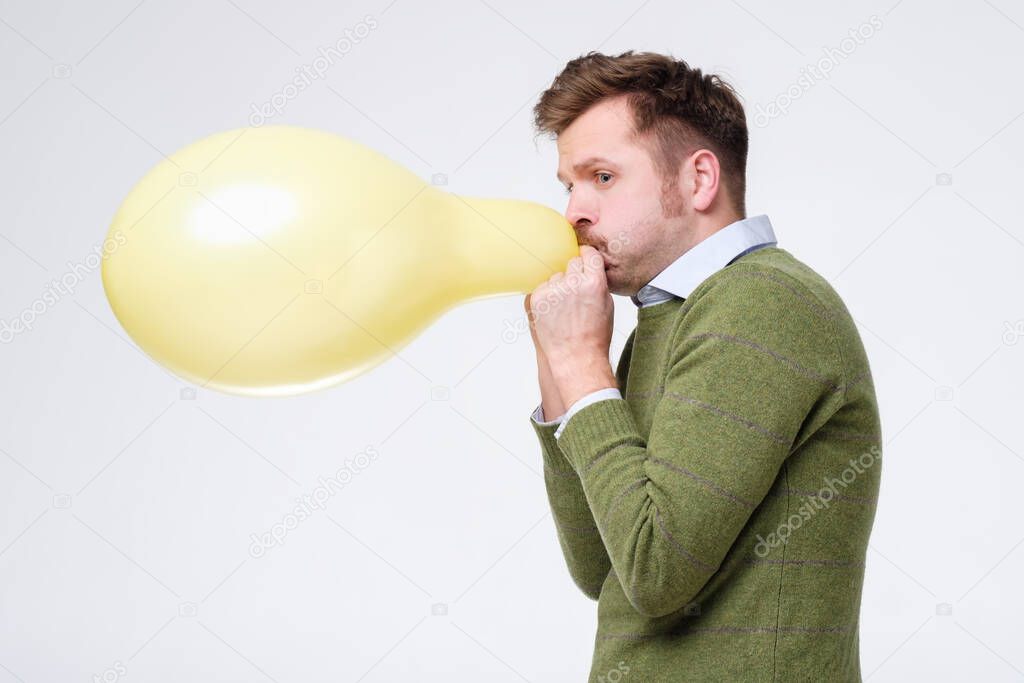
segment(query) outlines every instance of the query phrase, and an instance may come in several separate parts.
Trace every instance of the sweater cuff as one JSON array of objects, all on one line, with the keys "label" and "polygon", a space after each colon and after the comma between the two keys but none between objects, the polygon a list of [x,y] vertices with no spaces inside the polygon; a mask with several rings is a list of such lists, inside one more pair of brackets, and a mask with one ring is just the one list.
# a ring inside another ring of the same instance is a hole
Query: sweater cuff
[{"label": "sweater cuff", "polygon": [[530,417],[530,423],[540,443],[543,460],[547,468],[559,475],[575,475],[574,471],[565,457],[554,434],[562,421],[556,420],[548,422],[538,422],[535,418],[536,413]]},{"label": "sweater cuff", "polygon": [[556,439],[560,437],[570,419],[578,412],[588,405],[595,402],[609,398],[621,398],[621,393],[617,387],[610,387],[596,390],[582,397],[572,404],[560,419],[561,424],[555,432]]},{"label": "sweater cuff", "polygon": [[622,398],[603,400],[590,404],[575,414],[572,420],[566,422],[559,438],[558,443],[565,457],[574,469],[579,472],[598,454],[626,441],[634,440],[643,443],[643,439],[627,402]]}]

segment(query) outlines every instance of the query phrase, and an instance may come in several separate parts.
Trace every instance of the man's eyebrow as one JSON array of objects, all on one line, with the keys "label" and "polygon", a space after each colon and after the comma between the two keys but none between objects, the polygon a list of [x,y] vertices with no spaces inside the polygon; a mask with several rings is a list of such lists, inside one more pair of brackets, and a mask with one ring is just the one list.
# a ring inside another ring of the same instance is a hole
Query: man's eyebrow
[{"label": "man's eyebrow", "polygon": [[[594,157],[590,157],[573,165],[573,171],[578,172],[583,169],[600,164],[606,164],[615,165],[612,161],[603,157],[595,156]],[[556,178],[561,182],[565,182],[560,171],[556,174]]]}]

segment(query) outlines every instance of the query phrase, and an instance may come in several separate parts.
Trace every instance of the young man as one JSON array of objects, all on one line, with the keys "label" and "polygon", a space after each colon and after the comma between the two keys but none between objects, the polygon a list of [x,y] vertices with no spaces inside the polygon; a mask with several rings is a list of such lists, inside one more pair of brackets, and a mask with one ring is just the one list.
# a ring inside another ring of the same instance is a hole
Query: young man
[{"label": "young man", "polygon": [[[534,108],[538,130],[557,137],[560,179],[570,195],[565,215],[577,232],[582,254],[525,298],[537,355],[541,402],[530,421],[541,443],[547,492],[570,576],[586,595],[598,601],[598,623],[590,681],[860,681],[858,625],[867,544],[875,513],[881,465],[880,421],[868,360],[850,313],[828,282],[777,244],[768,216],[745,217],[744,196],[748,137],[743,108],[728,84],[668,56],[630,51],[616,57],[592,53],[569,62]],[[611,293],[630,296],[639,316],[614,373],[608,360],[613,318]]]}]

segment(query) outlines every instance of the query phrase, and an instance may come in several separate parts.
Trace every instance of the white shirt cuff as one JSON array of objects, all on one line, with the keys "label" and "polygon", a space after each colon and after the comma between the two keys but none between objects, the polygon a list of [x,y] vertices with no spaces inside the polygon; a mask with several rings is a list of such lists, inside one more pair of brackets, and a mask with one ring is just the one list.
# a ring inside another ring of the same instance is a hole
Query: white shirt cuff
[{"label": "white shirt cuff", "polygon": [[536,423],[541,426],[549,426],[561,424],[561,417],[550,421],[545,421],[542,406],[542,404],[539,404],[531,416]]},{"label": "white shirt cuff", "polygon": [[618,388],[611,387],[598,390],[584,396],[579,399],[571,406],[568,409],[561,419],[561,423],[554,433],[557,440],[573,415],[581,410],[588,405],[606,399],[621,399],[622,397]]}]

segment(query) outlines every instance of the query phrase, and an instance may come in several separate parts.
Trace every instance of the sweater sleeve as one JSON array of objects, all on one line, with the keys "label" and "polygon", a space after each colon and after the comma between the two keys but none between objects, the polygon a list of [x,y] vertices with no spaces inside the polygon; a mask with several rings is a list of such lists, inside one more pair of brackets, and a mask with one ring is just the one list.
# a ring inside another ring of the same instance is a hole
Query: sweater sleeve
[{"label": "sweater sleeve", "polygon": [[[540,424],[531,417],[530,421],[540,443],[544,468],[545,485],[559,541],[571,578],[584,594],[597,601],[602,586],[612,566],[583,490],[579,476],[566,459],[555,437],[558,423]],[[623,388],[625,384],[633,333],[628,337],[618,364],[616,375],[619,386]]]},{"label": "sweater sleeve", "polygon": [[591,403],[609,398],[623,398],[617,387],[596,390],[580,398],[570,406],[560,420],[560,424],[554,433],[556,439],[560,436],[566,424],[572,417],[572,416]]},{"label": "sweater sleeve", "polygon": [[669,337],[663,386],[636,396],[635,401],[655,400],[649,434],[642,436],[629,405],[624,399],[602,401],[585,407],[566,425],[558,444],[579,478],[614,571],[634,609],[653,618],[670,614],[690,604],[721,564],[752,513],[770,489],[810,412],[837,410],[843,398],[841,371],[831,321],[809,292],[800,292],[797,284],[751,276],[751,272],[732,267],[689,297]]}]

